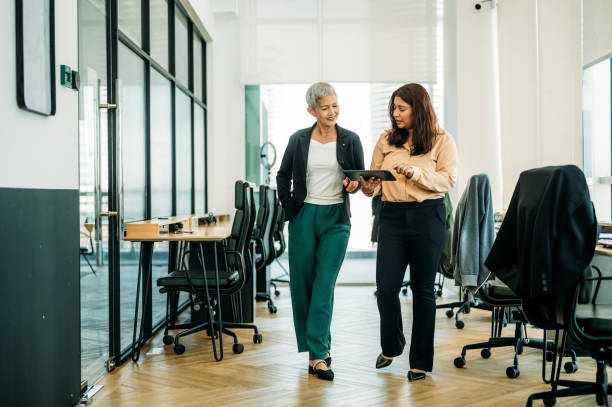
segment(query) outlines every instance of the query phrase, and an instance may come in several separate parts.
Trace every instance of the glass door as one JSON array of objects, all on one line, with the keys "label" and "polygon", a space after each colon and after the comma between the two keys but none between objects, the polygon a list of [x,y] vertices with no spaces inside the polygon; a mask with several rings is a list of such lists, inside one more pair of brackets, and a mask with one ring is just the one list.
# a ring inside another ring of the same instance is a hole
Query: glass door
[{"label": "glass door", "polygon": [[81,358],[81,378],[91,384],[103,375],[106,369],[104,364],[109,358],[109,243],[108,214],[108,169],[107,72],[106,39],[106,8],[104,0],[79,0],[78,8],[79,28],[79,70],[81,81],[79,101],[80,241]]}]

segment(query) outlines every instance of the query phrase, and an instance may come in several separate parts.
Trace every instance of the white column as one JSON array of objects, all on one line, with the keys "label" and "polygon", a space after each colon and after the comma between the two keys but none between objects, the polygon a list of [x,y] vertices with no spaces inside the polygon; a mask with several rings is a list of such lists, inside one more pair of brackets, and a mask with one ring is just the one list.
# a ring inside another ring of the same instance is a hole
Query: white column
[{"label": "white column", "polygon": [[486,173],[491,181],[494,209],[502,209],[502,187],[498,92],[497,47],[497,9],[486,6],[476,11],[473,0],[458,0],[456,4],[457,76],[457,142],[459,154],[459,168],[458,193],[462,193],[470,176],[481,173]]},{"label": "white column", "polygon": [[504,208],[508,205],[520,172],[532,168],[549,165],[575,164],[582,167],[581,96],[581,15],[580,2],[573,0],[499,0],[498,6],[501,136],[504,189]]}]

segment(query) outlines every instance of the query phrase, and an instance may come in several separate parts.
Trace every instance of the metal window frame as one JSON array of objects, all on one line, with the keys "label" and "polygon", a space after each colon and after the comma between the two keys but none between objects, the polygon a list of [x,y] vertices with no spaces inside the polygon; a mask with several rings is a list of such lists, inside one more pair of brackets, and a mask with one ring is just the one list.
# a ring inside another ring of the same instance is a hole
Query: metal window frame
[{"label": "metal window frame", "polygon": [[[141,0],[141,47],[118,28],[118,0],[106,0],[106,45],[108,96],[109,103],[117,103],[116,79],[118,79],[118,51],[120,42],[144,61],[145,70],[145,215],[148,219],[151,215],[151,135],[151,70],[155,69],[158,73],[170,81],[171,95],[170,106],[171,112],[171,143],[172,189],[172,215],[176,215],[177,207],[176,196],[177,192],[176,171],[176,93],[177,87],[190,98],[191,114],[191,172],[192,176],[191,195],[192,213],[195,208],[195,185],[194,104],[198,104],[204,112],[204,185],[204,206],[208,210],[208,161],[206,155],[208,145],[206,89],[206,41],[182,6],[177,0],[168,0],[168,69],[162,66],[150,55],[150,0]],[[120,286],[121,276],[119,231],[112,221],[109,225],[109,358],[114,366],[121,364],[130,357],[131,343],[121,345],[121,321]],[[177,9],[182,14],[188,23],[188,52],[189,78],[187,87],[176,79],[176,62],[175,13]],[[113,158],[116,154],[115,113],[110,111],[108,119],[109,183],[109,210],[115,210],[117,169]],[[194,91],[193,38],[200,39],[202,47],[202,99],[198,98]],[[145,317],[146,330],[152,335],[164,325],[164,320],[152,321],[152,296],[149,294],[146,306],[149,311]],[[180,312],[189,306],[187,301],[178,308]]]}]

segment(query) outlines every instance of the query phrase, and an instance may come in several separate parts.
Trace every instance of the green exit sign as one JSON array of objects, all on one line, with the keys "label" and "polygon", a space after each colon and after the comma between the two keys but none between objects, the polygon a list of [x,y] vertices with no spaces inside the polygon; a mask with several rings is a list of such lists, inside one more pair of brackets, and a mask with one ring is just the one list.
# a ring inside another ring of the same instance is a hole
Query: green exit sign
[{"label": "green exit sign", "polygon": [[61,85],[67,87],[67,88],[71,88],[73,87],[72,82],[72,71],[70,66],[65,65],[61,65],[60,68],[61,81]]}]

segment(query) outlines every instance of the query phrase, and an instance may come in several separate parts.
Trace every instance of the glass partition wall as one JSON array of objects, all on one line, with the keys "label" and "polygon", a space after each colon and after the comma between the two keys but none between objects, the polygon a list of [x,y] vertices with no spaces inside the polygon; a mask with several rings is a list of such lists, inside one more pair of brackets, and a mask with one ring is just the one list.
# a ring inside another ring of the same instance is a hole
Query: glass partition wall
[{"label": "glass partition wall", "polygon": [[[202,213],[207,210],[206,197],[206,44],[202,35],[176,0],[79,0],[79,70],[83,79],[79,95],[80,174],[82,239],[81,273],[82,377],[92,383],[108,370],[128,359],[131,348],[140,244],[122,241],[119,218],[127,222],[162,216]],[[152,330],[161,327],[165,313],[165,297],[155,289],[155,279],[168,272],[169,244],[155,244],[153,258],[153,276],[148,306],[152,307]]]}]

